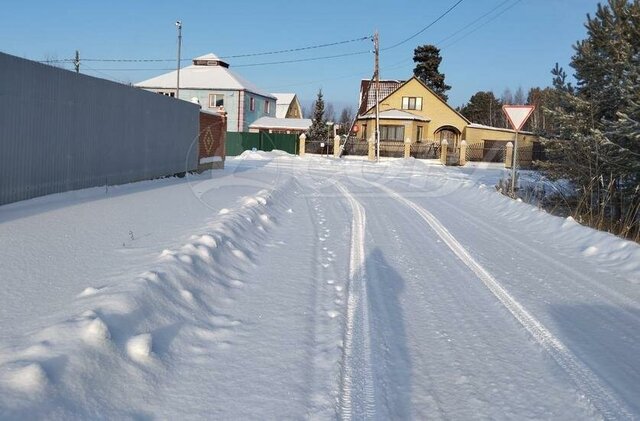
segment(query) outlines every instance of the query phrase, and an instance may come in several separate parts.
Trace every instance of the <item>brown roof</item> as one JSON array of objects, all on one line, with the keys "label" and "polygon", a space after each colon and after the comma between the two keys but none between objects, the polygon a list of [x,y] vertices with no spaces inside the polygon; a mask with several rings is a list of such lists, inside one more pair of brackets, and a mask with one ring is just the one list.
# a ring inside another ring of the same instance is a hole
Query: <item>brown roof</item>
[{"label": "brown roof", "polygon": [[[373,80],[361,80],[360,99],[358,115],[363,115],[368,110],[375,105],[375,93]],[[379,80],[379,100],[380,100],[388,96],[404,83],[404,81],[396,80]]]}]

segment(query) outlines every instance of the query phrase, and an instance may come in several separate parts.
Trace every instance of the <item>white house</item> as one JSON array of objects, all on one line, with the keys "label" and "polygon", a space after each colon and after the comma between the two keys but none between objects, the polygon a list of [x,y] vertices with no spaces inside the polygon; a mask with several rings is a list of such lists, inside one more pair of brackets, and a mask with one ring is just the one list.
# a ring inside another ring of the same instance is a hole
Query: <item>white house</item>
[{"label": "white house", "polygon": [[303,118],[302,109],[299,101],[295,93],[273,93],[272,95],[277,98],[276,105],[276,118]]},{"label": "white house", "polygon": [[[272,94],[263,91],[231,70],[228,63],[220,59],[214,54],[210,53],[193,59],[193,64],[180,69],[180,99],[190,101],[197,99],[204,110],[209,109],[213,110],[223,107],[227,113],[227,131],[234,132],[241,132],[248,131],[250,124],[263,116],[276,117],[276,97]],[[173,71],[135,84],[134,86],[169,96],[175,96],[177,77],[177,71]]]}]

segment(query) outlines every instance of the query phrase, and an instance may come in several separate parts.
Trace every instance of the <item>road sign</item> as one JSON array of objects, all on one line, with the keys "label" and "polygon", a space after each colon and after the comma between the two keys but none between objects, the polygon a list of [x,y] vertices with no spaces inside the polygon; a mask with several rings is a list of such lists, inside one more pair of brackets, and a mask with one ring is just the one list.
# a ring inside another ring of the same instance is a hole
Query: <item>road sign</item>
[{"label": "road sign", "polygon": [[514,130],[518,131],[521,130],[525,123],[528,119],[536,107],[532,105],[503,105],[503,111],[507,117]]}]

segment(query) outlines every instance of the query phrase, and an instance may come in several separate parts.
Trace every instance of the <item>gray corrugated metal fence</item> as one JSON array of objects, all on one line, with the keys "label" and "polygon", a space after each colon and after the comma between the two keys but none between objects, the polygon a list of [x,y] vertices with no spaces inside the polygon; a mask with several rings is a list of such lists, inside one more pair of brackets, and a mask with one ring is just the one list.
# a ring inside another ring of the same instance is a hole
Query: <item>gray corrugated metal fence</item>
[{"label": "gray corrugated metal fence", "polygon": [[197,168],[199,118],[199,106],[128,86],[48,66],[16,57],[0,53],[0,205],[47,194],[108,184],[120,184],[188,171]]}]

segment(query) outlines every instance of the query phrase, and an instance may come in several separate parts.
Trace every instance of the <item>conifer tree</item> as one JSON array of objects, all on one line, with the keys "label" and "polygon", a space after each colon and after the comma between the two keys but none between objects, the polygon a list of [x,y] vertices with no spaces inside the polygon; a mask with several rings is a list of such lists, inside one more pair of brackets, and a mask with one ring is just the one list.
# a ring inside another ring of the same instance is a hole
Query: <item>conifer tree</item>
[{"label": "conifer tree", "polygon": [[502,102],[490,91],[480,91],[471,96],[468,103],[463,106],[460,110],[461,113],[472,122],[489,126],[495,126],[501,121],[502,117],[501,118],[502,110],[501,112]]},{"label": "conifer tree", "polygon": [[587,16],[587,38],[577,43],[571,65],[576,71],[577,85],[575,89],[566,82],[566,73],[558,65],[552,70],[554,94],[546,111],[556,125],[555,139],[547,141],[547,155],[550,160],[542,166],[551,177],[572,180],[575,189],[577,202],[573,214],[587,224],[640,240],[640,125],[640,18],[640,1],[609,0],[607,5],[599,5],[595,17]]},{"label": "conifer tree", "polygon": [[413,60],[416,64],[413,74],[430,88],[446,102],[448,98],[446,92],[452,88],[445,83],[445,75],[439,72],[439,66],[442,60],[439,49],[433,45],[423,45],[415,48]]},{"label": "conifer tree", "polygon": [[323,141],[327,140],[328,129],[326,125],[326,121],[324,115],[324,103],[323,96],[321,88],[318,92],[317,98],[314,104],[314,108],[312,120],[312,124],[309,129],[308,134],[309,139],[315,141]]}]

